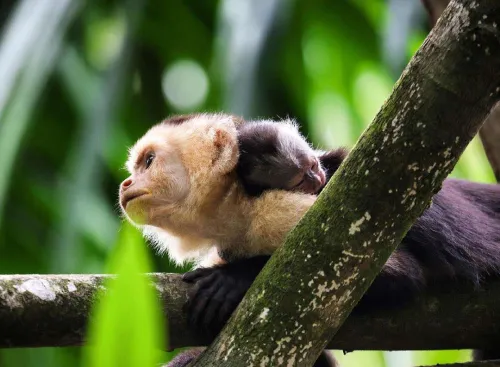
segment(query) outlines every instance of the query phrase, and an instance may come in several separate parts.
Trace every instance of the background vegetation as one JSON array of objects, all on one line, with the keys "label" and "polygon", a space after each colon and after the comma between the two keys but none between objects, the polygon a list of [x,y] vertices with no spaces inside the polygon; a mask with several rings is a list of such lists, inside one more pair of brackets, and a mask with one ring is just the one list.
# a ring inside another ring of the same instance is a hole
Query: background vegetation
[{"label": "background vegetation", "polygon": [[[404,66],[428,33],[427,19],[419,1],[377,0],[321,0],[299,1],[283,0],[125,1],[20,0],[0,3],[0,273],[105,273],[109,254],[118,242],[122,223],[116,203],[118,184],[127,176],[123,166],[129,146],[152,125],[170,114],[220,109],[243,115],[248,118],[294,116],[301,122],[305,134],[319,147],[351,146],[378,110]],[[468,359],[468,352],[357,352],[339,356],[344,366],[406,366]],[[73,366],[79,364],[81,350],[77,348],[0,350],[0,366]],[[476,139],[469,147],[454,172],[455,176],[483,182],[495,182],[480,145]],[[164,257],[157,256],[149,249],[155,271],[180,272]],[[138,245],[142,241],[137,235],[134,240]]]}]

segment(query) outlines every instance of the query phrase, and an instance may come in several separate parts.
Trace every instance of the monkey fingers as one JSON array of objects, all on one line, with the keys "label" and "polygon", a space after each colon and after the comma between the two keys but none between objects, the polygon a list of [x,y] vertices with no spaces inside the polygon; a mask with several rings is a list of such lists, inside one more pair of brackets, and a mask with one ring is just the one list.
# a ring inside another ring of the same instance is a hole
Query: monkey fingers
[{"label": "monkey fingers", "polygon": [[225,323],[232,313],[232,309],[227,316],[223,315],[221,320],[219,313],[222,305],[226,303],[226,299],[231,289],[226,288],[222,282],[221,285],[217,291],[209,301],[205,308],[205,314],[202,321],[204,329],[206,333],[212,332],[213,333],[219,333]]},{"label": "monkey fingers", "polygon": [[218,318],[213,321],[218,323],[214,325],[214,329],[219,329],[220,331],[227,322],[243,298],[246,292],[241,289],[235,289],[229,292],[224,300],[224,301],[219,310],[218,314]]},{"label": "monkey fingers", "polygon": [[194,283],[199,279],[205,277],[213,272],[214,267],[209,267],[211,268],[199,268],[189,272],[184,273],[182,276],[182,280],[188,283]]},{"label": "monkey fingers", "polygon": [[269,258],[269,256],[257,256],[250,258],[237,260],[226,264],[210,268],[201,268],[185,274],[183,280],[190,283],[196,283],[196,285],[189,295],[189,299],[186,308],[192,325],[198,327],[203,327],[207,332],[209,328],[213,332],[218,333],[225,324],[242,299],[256,277]]},{"label": "monkey fingers", "polygon": [[222,269],[216,267],[210,273],[205,271],[205,276],[198,281],[196,286],[190,294],[187,309],[191,325],[202,330],[209,335],[215,336],[223,327],[241,300],[251,284],[250,280],[246,286],[236,286],[236,282]]},{"label": "monkey fingers", "polygon": [[217,273],[212,273],[198,281],[189,294],[189,299],[186,308],[187,306],[189,324],[193,327],[200,328],[205,324],[205,310],[207,305],[211,303],[215,294],[220,288],[223,282]]}]

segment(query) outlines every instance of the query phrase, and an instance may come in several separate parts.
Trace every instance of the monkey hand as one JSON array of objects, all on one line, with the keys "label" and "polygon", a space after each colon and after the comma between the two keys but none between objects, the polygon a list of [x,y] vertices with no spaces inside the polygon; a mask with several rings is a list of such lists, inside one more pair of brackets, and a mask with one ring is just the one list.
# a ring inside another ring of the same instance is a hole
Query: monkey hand
[{"label": "monkey hand", "polygon": [[182,279],[186,282],[195,284],[188,296],[188,301],[186,305],[186,309],[190,325],[208,334],[208,336],[213,337],[218,334],[240,302],[256,277],[271,256],[257,256],[251,258],[239,260],[222,265],[208,268],[200,268],[184,274]]}]

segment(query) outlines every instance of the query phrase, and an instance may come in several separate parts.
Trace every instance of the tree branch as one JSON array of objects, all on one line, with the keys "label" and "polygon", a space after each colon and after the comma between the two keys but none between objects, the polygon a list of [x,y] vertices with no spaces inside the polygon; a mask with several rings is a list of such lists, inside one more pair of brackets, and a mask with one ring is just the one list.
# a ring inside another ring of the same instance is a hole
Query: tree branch
[{"label": "tree branch", "polygon": [[[485,121],[479,132],[479,135],[488,160],[493,170],[497,182],[500,182],[500,104],[498,104],[492,108],[491,112]],[[450,1],[451,0],[422,0],[423,3],[428,15],[430,24],[433,27]]]},{"label": "tree branch", "polygon": [[[88,316],[97,291],[101,287],[106,275],[1,275],[0,280],[0,347],[74,346],[83,344]],[[182,282],[179,275],[155,273],[152,277],[161,298],[169,324],[170,330],[183,330],[183,332],[172,336],[172,348],[201,343],[188,328],[182,308],[187,299],[187,284]]]},{"label": "tree branch", "polygon": [[259,275],[226,327],[194,365],[199,366],[239,366],[247,364],[298,365],[311,365],[328,342],[334,336],[412,224],[429,204],[431,198],[441,185],[499,97],[500,73],[500,33],[497,26],[500,22],[500,3],[496,0],[456,0],[451,2],[438,23],[403,73],[392,94],[311,209],[287,238]]},{"label": "tree branch", "polygon": [[[494,348],[500,338],[500,317],[496,311],[500,302],[500,281],[487,284],[480,292],[465,286],[455,289],[436,289],[405,309],[382,311],[361,316],[352,314],[335,337],[327,346],[332,349],[355,350],[412,350]],[[85,330],[92,301],[107,275],[5,275],[0,277],[0,347],[36,347],[77,346],[84,344]],[[189,328],[182,308],[186,300],[190,285],[183,282],[178,274],[151,274],[162,301],[170,330],[168,349],[207,345],[210,340],[204,340],[198,332],[192,332]]]}]

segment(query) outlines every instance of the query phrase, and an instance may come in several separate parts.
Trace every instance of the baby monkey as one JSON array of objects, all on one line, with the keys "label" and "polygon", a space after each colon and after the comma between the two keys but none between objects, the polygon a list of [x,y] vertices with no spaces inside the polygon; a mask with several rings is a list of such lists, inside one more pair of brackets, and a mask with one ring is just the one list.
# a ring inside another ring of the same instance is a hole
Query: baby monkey
[{"label": "baby monkey", "polygon": [[238,175],[247,193],[252,196],[260,196],[265,190],[278,189],[301,192],[309,194],[318,194],[325,185],[332,174],[336,171],[347,154],[347,150],[341,148],[326,152],[315,151],[300,133],[296,124],[290,120],[285,120],[280,122],[264,120],[262,121],[248,122],[238,128],[238,141],[240,153],[237,168]]}]

